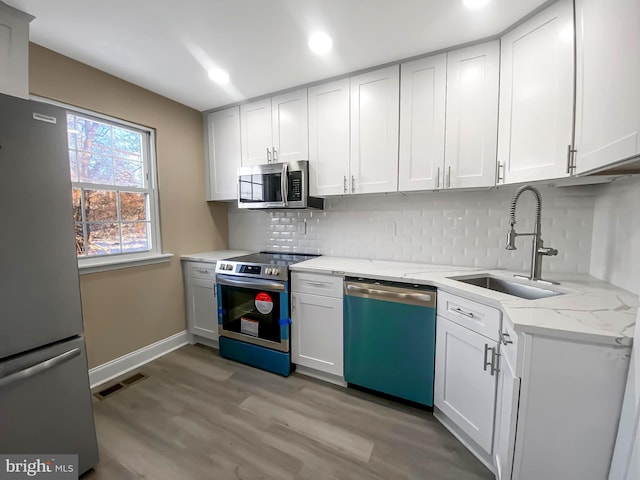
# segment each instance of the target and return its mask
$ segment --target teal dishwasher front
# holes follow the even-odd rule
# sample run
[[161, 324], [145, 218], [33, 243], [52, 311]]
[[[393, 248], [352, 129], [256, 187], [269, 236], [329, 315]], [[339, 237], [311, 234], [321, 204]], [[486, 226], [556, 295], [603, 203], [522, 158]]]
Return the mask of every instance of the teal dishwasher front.
[[348, 383], [432, 407], [433, 400], [436, 318], [436, 289], [426, 286], [346, 277], [344, 285], [344, 369], [345, 379]]

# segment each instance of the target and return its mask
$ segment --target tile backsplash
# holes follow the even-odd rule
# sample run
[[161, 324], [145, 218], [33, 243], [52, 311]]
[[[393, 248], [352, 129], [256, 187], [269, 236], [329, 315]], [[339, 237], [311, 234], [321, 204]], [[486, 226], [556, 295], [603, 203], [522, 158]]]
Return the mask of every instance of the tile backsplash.
[[[360, 195], [326, 198], [324, 211], [299, 210], [248, 211], [229, 205], [229, 244], [239, 249], [310, 253], [335, 256], [380, 259], [528, 271], [531, 251], [531, 237], [518, 237], [516, 251], [505, 250], [510, 203], [517, 187], [509, 186], [487, 191], [450, 191], [403, 194]], [[545, 257], [542, 272], [589, 273], [596, 186], [578, 187], [540, 187], [543, 201], [542, 230], [545, 245], [559, 249], [558, 257]], [[524, 192], [518, 204], [516, 231], [532, 232], [535, 204], [533, 195]]]
[[597, 227], [593, 233], [590, 273], [595, 276], [640, 295], [640, 175], [630, 178], [621, 179], [611, 184], [598, 187], [594, 211], [594, 223]]

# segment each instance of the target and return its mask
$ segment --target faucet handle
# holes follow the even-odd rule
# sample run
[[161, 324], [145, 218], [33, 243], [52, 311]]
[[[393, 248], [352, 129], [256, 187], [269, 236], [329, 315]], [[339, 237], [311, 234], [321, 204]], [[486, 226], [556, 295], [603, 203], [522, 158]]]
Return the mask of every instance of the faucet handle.
[[554, 248], [548, 247], [539, 247], [537, 251], [538, 254], [548, 256], [554, 256], [558, 255], [558, 250]]

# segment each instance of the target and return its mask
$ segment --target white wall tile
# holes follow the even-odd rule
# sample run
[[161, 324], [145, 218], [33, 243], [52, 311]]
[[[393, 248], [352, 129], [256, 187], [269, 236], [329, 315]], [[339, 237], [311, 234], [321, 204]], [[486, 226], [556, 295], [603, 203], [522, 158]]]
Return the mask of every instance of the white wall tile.
[[[370, 258], [492, 268], [504, 268], [525, 271], [529, 269], [531, 242], [529, 237], [517, 238], [518, 250], [512, 252], [504, 249], [508, 226], [510, 202], [517, 188], [509, 186], [489, 191], [451, 191], [404, 194], [362, 195], [326, 198], [324, 211], [250, 211], [229, 207], [229, 244], [236, 248], [254, 250], [287, 251], [362, 258]], [[542, 229], [545, 245], [559, 249], [558, 257], [546, 257], [543, 262], [543, 272], [589, 273], [595, 195], [599, 186], [555, 188], [540, 187], [543, 200]], [[533, 194], [524, 193], [518, 203], [516, 228], [518, 232], [532, 231], [535, 206]], [[296, 222], [307, 221], [306, 235], [297, 233]], [[395, 236], [388, 231], [388, 224], [395, 224]]]
[[592, 247], [590, 257], [591, 263], [590, 274], [640, 295], [640, 177], [633, 177], [621, 179], [609, 185], [599, 187], [594, 209], [594, 223], [597, 227], [593, 229]]

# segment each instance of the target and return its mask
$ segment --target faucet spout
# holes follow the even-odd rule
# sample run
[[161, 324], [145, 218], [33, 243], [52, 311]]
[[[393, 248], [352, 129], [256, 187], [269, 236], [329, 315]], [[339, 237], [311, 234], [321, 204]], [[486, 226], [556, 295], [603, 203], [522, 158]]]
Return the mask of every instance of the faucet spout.
[[[540, 191], [529, 185], [524, 185], [518, 189], [511, 202], [510, 209], [510, 217], [509, 222], [510, 228], [507, 235], [507, 244], [505, 248], [508, 250], [516, 250], [515, 241], [516, 237], [526, 235], [533, 236], [531, 263], [531, 270], [528, 279], [535, 281], [542, 281], [541, 274], [542, 260], [543, 256], [554, 256], [558, 254], [558, 250], [550, 247], [543, 247], [544, 243], [541, 236], [541, 221], [542, 201]], [[535, 197], [536, 201], [535, 220], [534, 231], [531, 233], [519, 233], [515, 231], [516, 217], [516, 209], [519, 198], [525, 191], [530, 191]]]

